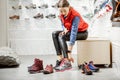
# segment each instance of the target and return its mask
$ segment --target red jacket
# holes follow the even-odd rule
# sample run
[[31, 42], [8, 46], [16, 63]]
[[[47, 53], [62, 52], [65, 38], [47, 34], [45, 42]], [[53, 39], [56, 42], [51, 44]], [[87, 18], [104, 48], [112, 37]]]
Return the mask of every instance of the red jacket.
[[71, 7], [70, 6], [70, 10], [66, 18], [64, 18], [64, 15], [60, 15], [60, 18], [65, 27], [66, 29], [67, 27], [67, 30], [71, 31], [72, 23], [73, 20], [77, 15], [80, 19], [79, 25], [78, 28], [78, 32], [82, 32], [86, 30], [87, 30], [88, 26], [88, 25], [82, 18], [80, 14]]

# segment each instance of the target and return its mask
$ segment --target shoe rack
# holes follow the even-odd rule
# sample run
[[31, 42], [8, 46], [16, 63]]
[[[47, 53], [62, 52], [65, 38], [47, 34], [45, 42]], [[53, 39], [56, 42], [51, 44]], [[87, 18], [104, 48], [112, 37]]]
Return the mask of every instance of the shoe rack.
[[[58, 0], [54, 1], [56, 0], [49, 0], [51, 3], [48, 3], [48, 1], [47, 2], [44, 0], [8, 0], [8, 9], [9, 21], [9, 25], [13, 25], [14, 24], [15, 26], [15, 22], [27, 22], [25, 23], [29, 22], [31, 23], [35, 22], [35, 24], [39, 21], [44, 21], [44, 19], [47, 20], [45, 19], [56, 20], [54, 19], [58, 18], [58, 10], [56, 8], [56, 1]], [[23, 23], [19, 23], [21, 24], [26, 26], [27, 25]], [[40, 23], [39, 25], [41, 25]], [[19, 26], [21, 26], [20, 24]]]

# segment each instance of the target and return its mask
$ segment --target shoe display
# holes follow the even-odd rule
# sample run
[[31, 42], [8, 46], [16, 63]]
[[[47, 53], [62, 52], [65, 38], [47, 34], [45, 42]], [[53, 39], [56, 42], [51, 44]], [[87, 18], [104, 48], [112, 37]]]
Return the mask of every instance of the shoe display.
[[90, 61], [88, 65], [91, 71], [96, 72], [100, 71], [99, 70], [99, 68], [95, 66], [94, 67], [93, 61]]
[[28, 72], [32, 74], [36, 73], [40, 73], [43, 69], [43, 61], [39, 59], [35, 58], [34, 60], [34, 64], [33, 65], [28, 67]]
[[63, 71], [68, 70], [72, 68], [72, 66], [69, 60], [67, 59], [63, 59], [58, 67], [55, 68], [56, 71]]
[[48, 65], [47, 65], [45, 69], [43, 71], [44, 74], [50, 74], [54, 72], [53, 69], [53, 68], [52, 64]]
[[9, 19], [19, 19], [20, 18], [19, 15], [12, 15], [14, 16], [10, 16]]
[[51, 19], [56, 18], [56, 15], [54, 14], [50, 14], [46, 16], [46, 18]]
[[85, 64], [87, 63], [83, 64], [82, 63], [81, 68], [83, 72], [81, 73], [88, 75], [92, 75], [92, 72], [87, 64]]
[[46, 4], [42, 4], [44, 5], [38, 6], [38, 8], [42, 8], [43, 9], [48, 8], [48, 5]]
[[33, 16], [33, 18], [38, 19], [39, 18], [43, 19], [44, 15], [43, 17], [43, 14], [38, 13], [37, 15]]

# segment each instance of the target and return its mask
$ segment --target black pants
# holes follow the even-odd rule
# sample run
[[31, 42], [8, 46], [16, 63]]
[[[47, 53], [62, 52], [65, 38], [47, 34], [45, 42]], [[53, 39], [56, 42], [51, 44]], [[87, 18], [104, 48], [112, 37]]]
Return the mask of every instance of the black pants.
[[[68, 33], [64, 35], [60, 35], [59, 33], [63, 32], [61, 31], [54, 31], [52, 34], [53, 41], [57, 55], [62, 55], [62, 52], [64, 57], [64, 58], [68, 58], [67, 51], [68, 53], [68, 49], [66, 41], [69, 41], [70, 39], [70, 32], [68, 32]], [[88, 35], [88, 32], [86, 31], [82, 32], [78, 32], [76, 39], [77, 40], [83, 40], [87, 39]]]

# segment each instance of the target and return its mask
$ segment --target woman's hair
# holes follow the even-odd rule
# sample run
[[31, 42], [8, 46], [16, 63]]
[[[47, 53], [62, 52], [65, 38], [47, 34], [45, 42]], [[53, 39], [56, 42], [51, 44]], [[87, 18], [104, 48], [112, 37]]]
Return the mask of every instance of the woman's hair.
[[67, 0], [59, 0], [58, 4], [57, 2], [57, 7], [60, 8], [65, 7], [69, 7], [70, 4], [69, 3]]

